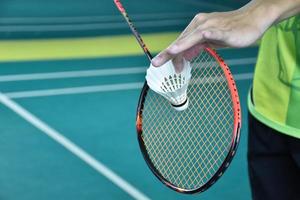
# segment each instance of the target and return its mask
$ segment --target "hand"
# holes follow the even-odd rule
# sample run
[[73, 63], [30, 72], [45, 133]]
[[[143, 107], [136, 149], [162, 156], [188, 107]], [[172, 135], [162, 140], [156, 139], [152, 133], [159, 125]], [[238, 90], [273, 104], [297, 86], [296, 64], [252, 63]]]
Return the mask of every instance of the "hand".
[[[213, 48], [226, 47], [245, 47], [250, 45], [260, 38], [267, 28], [271, 25], [274, 20], [271, 18], [268, 20], [263, 20], [259, 15], [255, 16], [256, 12], [251, 12], [247, 9], [242, 9], [236, 10], [237, 11], [208, 13], [201, 13], [196, 16], [182, 33], [168, 48], [164, 50], [152, 60], [152, 64], [157, 67], [162, 65], [171, 59], [179, 57], [184, 57], [189, 60], [198, 54], [200, 49], [207, 45]], [[179, 62], [179, 59], [175, 59]]]

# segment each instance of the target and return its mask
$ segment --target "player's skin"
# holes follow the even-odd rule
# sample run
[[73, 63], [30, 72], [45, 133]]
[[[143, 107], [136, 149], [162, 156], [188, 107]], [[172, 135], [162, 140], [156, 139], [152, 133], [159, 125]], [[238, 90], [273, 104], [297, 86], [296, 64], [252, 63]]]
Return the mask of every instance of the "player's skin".
[[171, 59], [179, 71], [182, 66], [180, 64], [184, 56], [188, 60], [197, 55], [200, 47], [207, 45], [213, 48], [226, 47], [236, 47], [236, 48], [249, 46], [257, 41], [269, 27], [300, 12], [300, 0], [253, 0], [243, 7], [237, 10], [226, 12], [198, 13], [177, 39], [167, 48], [157, 55], [152, 61], [152, 65], [159, 67]]

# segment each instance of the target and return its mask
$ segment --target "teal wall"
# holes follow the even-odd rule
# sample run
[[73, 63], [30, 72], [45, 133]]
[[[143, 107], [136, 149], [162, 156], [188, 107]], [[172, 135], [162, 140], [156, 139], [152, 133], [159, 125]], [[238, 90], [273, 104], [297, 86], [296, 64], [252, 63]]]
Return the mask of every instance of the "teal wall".
[[[128, 33], [128, 29], [126, 25], [115, 7], [112, 0], [0, 0], [0, 38], [31, 38], [66, 37], [89, 36], [106, 35]], [[160, 0], [123, 0], [123, 3], [138, 28], [141, 32], [174, 31], [179, 31], [183, 29], [196, 13], [213, 11], [228, 10], [239, 7], [245, 3], [245, 0], [232, 0], [228, 1], [218, 0]]]

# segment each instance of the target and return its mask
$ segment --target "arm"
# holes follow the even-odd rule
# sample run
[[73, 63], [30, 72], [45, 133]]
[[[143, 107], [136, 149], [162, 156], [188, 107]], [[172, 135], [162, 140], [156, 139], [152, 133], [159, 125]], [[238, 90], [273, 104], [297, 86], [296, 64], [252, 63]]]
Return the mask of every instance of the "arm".
[[263, 34], [270, 26], [290, 17], [295, 15], [300, 12], [300, 0], [253, 0], [240, 9], [228, 12], [202, 13], [197, 14], [191, 22], [176, 40], [171, 45], [152, 60], [152, 64], [158, 67], [165, 63], [171, 59], [181, 57], [183, 56], [188, 58], [198, 53], [195, 50], [204, 45], [208, 45], [214, 48], [223, 47], [245, 47], [250, 45], [260, 38]]

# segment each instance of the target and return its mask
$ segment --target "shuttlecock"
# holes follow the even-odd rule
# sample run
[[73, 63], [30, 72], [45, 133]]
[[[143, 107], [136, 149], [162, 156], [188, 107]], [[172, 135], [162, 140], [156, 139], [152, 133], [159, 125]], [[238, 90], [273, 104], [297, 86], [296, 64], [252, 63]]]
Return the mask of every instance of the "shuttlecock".
[[183, 68], [180, 72], [176, 72], [175, 68], [171, 60], [165, 64], [160, 67], [155, 67], [151, 64], [147, 71], [146, 78], [148, 86], [155, 92], [161, 95], [169, 101], [175, 110], [180, 111], [185, 110], [188, 106], [189, 100], [188, 102], [187, 91], [188, 85], [191, 78], [191, 68], [190, 64], [187, 60], [183, 59]]

